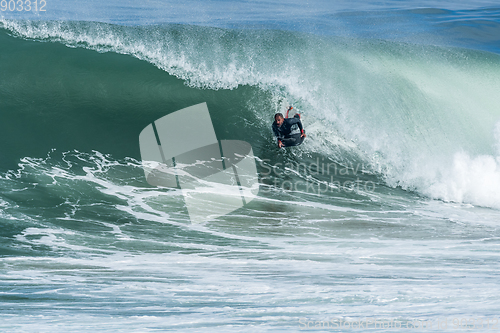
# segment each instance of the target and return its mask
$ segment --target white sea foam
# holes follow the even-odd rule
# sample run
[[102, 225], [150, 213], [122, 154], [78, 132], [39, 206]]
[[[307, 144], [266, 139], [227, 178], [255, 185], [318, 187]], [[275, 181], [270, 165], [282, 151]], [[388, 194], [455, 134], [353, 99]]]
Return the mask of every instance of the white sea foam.
[[[500, 210], [500, 149], [497, 156], [487, 155], [472, 156], [464, 151], [454, 153], [452, 166], [448, 169], [441, 170], [440, 176], [436, 177], [435, 181], [426, 191], [430, 196], [448, 201], [471, 203], [476, 205], [496, 208]], [[500, 145], [500, 122], [496, 124], [495, 132], [497, 150]]]

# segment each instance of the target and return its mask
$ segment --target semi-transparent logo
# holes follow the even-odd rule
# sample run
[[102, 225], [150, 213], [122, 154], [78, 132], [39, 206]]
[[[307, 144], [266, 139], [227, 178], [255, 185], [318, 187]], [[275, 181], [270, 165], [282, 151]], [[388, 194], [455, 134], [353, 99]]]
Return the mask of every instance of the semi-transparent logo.
[[251, 145], [244, 141], [230, 140], [217, 140], [216, 136], [206, 103], [201, 103], [169, 114], [155, 121], [143, 129], [139, 136], [141, 156], [146, 179], [148, 183], [154, 186], [177, 188], [181, 188], [191, 221], [197, 223], [229, 213], [245, 205], [255, 198], [259, 190], [257, 170]]

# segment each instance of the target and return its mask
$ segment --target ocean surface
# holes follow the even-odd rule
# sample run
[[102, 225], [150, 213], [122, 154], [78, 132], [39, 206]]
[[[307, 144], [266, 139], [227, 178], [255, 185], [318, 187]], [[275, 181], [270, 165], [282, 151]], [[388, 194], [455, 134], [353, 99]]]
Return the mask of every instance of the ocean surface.
[[[359, 1], [295, 0], [75, 1], [45, 0], [18, 2], [3, 0], [0, 5], [0, 332], [334, 332], [364, 332], [412, 330], [441, 332], [498, 330], [500, 313], [500, 4], [496, 1]], [[151, 122], [173, 112], [206, 101], [218, 140], [242, 140], [251, 144], [259, 179], [258, 197], [231, 213], [192, 224], [181, 189], [151, 186], [144, 177], [138, 134]], [[271, 128], [274, 114], [290, 105], [300, 114], [308, 137], [299, 148], [278, 149]]]

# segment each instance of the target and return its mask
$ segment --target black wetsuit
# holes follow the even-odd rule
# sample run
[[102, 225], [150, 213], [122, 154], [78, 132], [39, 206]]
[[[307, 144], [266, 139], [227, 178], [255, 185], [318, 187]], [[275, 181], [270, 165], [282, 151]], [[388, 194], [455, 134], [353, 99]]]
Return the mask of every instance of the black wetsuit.
[[272, 128], [274, 133], [277, 138], [279, 144], [280, 140], [285, 146], [293, 146], [300, 145], [305, 138], [300, 136], [303, 132], [303, 127], [300, 120], [300, 116], [297, 114], [292, 118], [285, 118], [281, 126], [277, 125], [276, 121], [272, 124]]

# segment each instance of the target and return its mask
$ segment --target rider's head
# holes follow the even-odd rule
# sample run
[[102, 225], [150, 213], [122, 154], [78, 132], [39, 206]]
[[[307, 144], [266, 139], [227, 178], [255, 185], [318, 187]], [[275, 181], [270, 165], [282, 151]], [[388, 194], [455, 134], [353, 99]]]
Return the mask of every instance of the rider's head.
[[283, 114], [279, 113], [275, 114], [275, 120], [278, 126], [281, 126], [282, 125], [284, 121], [284, 117]]

